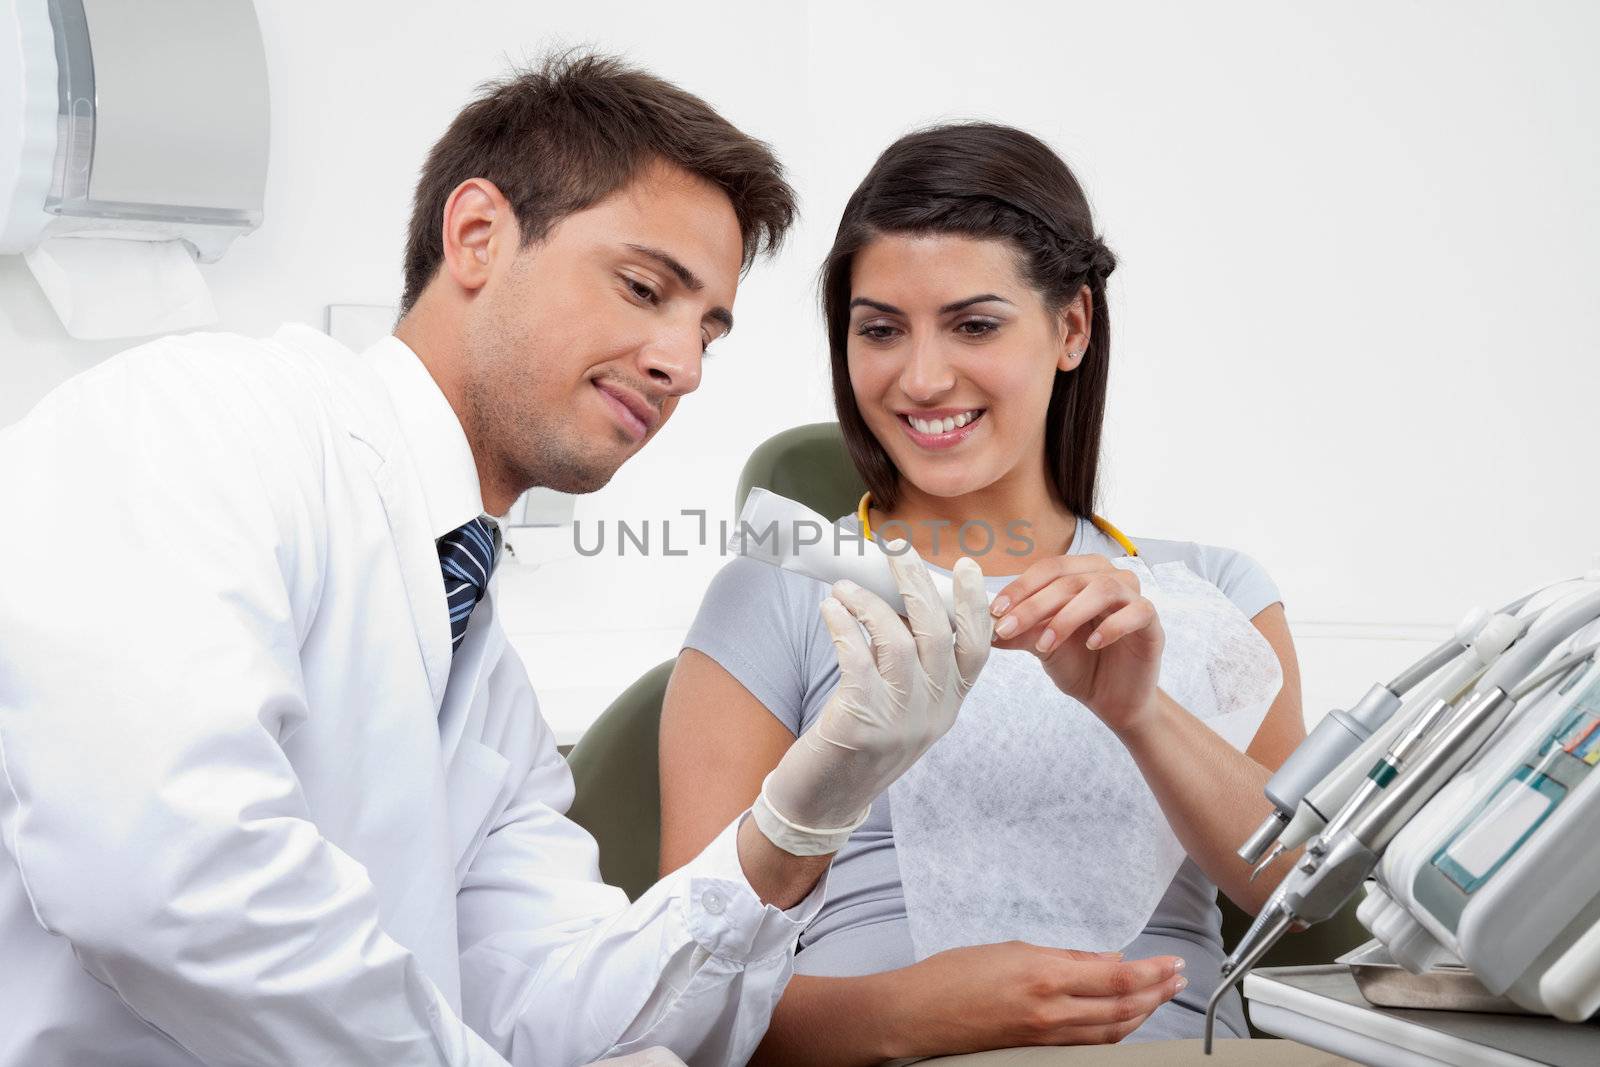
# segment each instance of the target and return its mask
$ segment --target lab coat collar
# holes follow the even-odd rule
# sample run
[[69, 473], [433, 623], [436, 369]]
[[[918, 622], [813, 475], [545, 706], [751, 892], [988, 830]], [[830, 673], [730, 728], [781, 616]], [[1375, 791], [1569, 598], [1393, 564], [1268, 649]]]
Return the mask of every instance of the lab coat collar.
[[457, 416], [420, 357], [399, 338], [391, 335], [374, 344], [363, 355], [383, 382], [399, 421], [400, 431], [411, 454], [423, 493], [431, 535], [436, 540], [484, 512], [477, 470], [468, 440]]

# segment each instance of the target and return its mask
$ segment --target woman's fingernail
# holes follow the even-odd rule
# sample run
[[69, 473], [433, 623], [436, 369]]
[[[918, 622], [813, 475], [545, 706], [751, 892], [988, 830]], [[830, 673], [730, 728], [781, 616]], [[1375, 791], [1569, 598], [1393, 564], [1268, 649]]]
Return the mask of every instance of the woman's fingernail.
[[857, 587], [855, 583], [847, 579], [841, 579], [835, 583], [834, 588], [837, 592], [848, 595], [856, 591]]
[[999, 637], [1004, 638], [1010, 637], [1017, 629], [1019, 625], [1018, 620], [1013, 616], [1008, 616], [1002, 620], [995, 628], [995, 632]]
[[1186, 966], [1186, 961], [1182, 958], [1176, 958], [1173, 965], [1174, 972], [1181, 972]]
[[1035, 647], [1041, 653], [1048, 652], [1057, 643], [1057, 637], [1054, 631], [1050, 629], [1046, 629]]
[[1003, 595], [998, 597], [992, 602], [990, 610], [993, 615], [997, 617], [1004, 615], [1011, 605], [1009, 597]]
[[1180, 992], [1188, 986], [1189, 982], [1187, 978], [1180, 976], [1176, 982], [1176, 990]]
[[1086, 643], [1087, 649], [1094, 650], [1100, 648], [1103, 642], [1103, 637], [1097, 630], [1089, 636]]

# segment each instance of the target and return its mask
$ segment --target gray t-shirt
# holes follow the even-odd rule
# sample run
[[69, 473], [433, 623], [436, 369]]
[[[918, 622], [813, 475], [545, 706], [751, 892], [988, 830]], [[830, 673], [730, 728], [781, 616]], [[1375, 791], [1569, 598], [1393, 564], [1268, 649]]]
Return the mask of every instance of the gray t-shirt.
[[[713, 580], [684, 644], [716, 660], [796, 736], [813, 724], [840, 679], [836, 654], [818, 608], [828, 592], [827, 584], [742, 557], [731, 560]], [[825, 908], [801, 935], [795, 973], [826, 976], [860, 976], [899, 968], [915, 963], [895, 848], [888, 794], [878, 797], [868, 818], [834, 859]], [[1190, 986], [1174, 1000], [1160, 1009], [1128, 1040], [1160, 1040], [1200, 1036], [1205, 1005], [1216, 985], [1224, 953], [1215, 888], [1192, 861], [1185, 861], [1142, 933], [1124, 949], [1129, 959], [1160, 955], [1183, 956]], [[1281, 599], [1276, 586], [1257, 563], [1237, 551], [1192, 543], [1133, 538], [1141, 557], [1150, 565], [1179, 560], [1220, 589], [1249, 617]], [[1125, 555], [1119, 545], [1090, 522], [1080, 519], [1069, 554]], [[1220, 1033], [1248, 1036], [1237, 992], [1225, 999], [1219, 1012]], [[994, 597], [1012, 578], [986, 577], [989, 596]], [[859, 530], [852, 517], [843, 524]]]

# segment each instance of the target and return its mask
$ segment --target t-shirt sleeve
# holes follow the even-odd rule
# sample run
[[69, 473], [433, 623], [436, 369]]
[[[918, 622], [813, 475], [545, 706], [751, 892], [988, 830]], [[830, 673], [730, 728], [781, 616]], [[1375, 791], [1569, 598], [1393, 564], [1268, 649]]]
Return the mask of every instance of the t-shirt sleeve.
[[1205, 545], [1195, 545], [1199, 573], [1218, 587], [1247, 617], [1252, 618], [1263, 609], [1282, 600], [1281, 592], [1263, 567], [1249, 555], [1231, 549]]
[[812, 687], [807, 676], [806, 621], [789, 585], [791, 577], [772, 565], [739, 556], [728, 562], [712, 580], [682, 646], [695, 649], [715, 660], [789, 729], [798, 736], [806, 722]]

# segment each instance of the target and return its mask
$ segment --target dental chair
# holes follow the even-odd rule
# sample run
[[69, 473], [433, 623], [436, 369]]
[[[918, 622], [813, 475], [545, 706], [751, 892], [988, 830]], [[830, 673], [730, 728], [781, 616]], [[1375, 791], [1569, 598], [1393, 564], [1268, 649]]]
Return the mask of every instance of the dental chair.
[[[660, 812], [658, 733], [663, 696], [675, 660], [667, 660], [645, 673], [615, 700], [574, 746], [567, 759], [575, 781], [575, 799], [568, 815], [598, 840], [601, 872], [607, 883], [621, 887], [634, 900], [658, 879]], [[851, 462], [837, 423], [819, 423], [788, 429], [767, 440], [752, 453], [741, 474], [734, 503], [736, 515], [750, 490], [758, 486], [801, 502], [825, 516], [835, 517], [854, 512], [865, 487]], [[1279, 942], [1260, 963], [1262, 967], [1326, 964], [1369, 939], [1351, 907], [1343, 914]], [[1235, 945], [1251, 923], [1250, 916], [1219, 893], [1224, 944]]]

